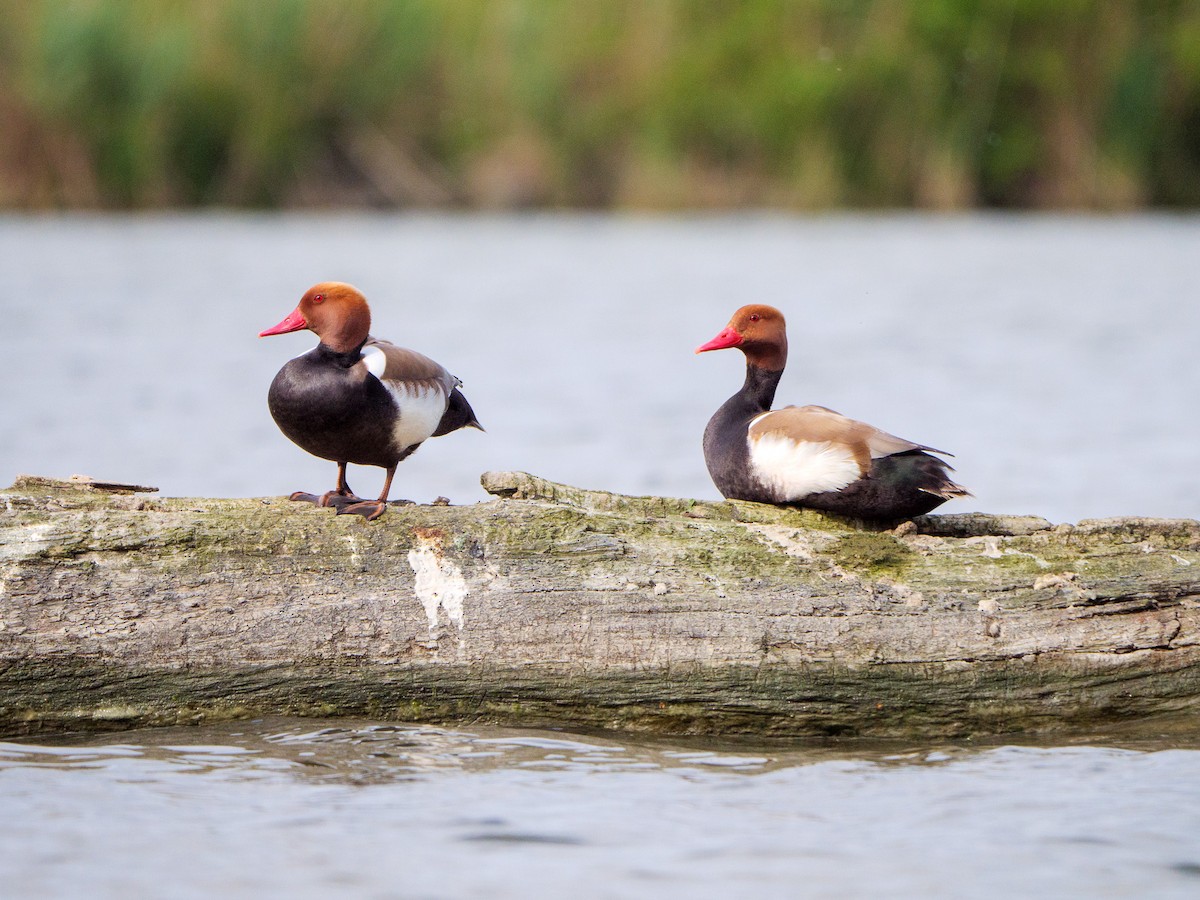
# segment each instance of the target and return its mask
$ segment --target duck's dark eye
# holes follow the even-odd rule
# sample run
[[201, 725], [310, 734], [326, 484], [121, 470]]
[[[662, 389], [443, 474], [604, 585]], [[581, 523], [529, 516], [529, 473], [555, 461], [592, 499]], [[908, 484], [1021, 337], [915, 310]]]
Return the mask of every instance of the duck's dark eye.
[[756, 322], [760, 320], [760, 316], [757, 314], [752, 314], [748, 319], [752, 322]]
[[325, 299], [325, 294], [316, 294], [313, 299], [313, 303], [317, 304], [322, 303]]

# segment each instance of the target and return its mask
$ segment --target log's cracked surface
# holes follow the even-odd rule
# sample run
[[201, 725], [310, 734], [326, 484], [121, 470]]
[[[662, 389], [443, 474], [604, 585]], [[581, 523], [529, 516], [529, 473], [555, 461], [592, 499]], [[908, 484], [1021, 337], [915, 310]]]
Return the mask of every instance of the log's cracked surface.
[[973, 514], [924, 517], [890, 531], [871, 531], [815, 513], [742, 503], [630, 497], [572, 488], [520, 473], [486, 473], [483, 486], [499, 499], [470, 506], [394, 506], [375, 524], [278, 499], [165, 499], [119, 491], [123, 487], [24, 477], [0, 496], [0, 734], [63, 727], [114, 727], [266, 714], [362, 715], [396, 719], [573, 725], [724, 734], [926, 736], [1077, 730], [1123, 719], [1193, 712], [1200, 708], [1200, 522], [1117, 518], [1057, 526], [1039, 518]]

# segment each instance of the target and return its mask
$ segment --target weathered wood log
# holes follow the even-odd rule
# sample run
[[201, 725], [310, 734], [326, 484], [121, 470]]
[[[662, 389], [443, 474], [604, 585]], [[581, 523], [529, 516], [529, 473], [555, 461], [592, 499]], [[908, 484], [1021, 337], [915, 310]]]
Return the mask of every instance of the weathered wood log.
[[755, 735], [955, 736], [1082, 729], [1132, 718], [1194, 712], [1200, 707], [1200, 523], [1188, 520], [1113, 519], [1054, 526], [1039, 518], [975, 514], [927, 516], [892, 531], [869, 530], [816, 513], [742, 503], [630, 497], [576, 489], [518, 473], [488, 473], [483, 484], [500, 499], [469, 506], [394, 506], [376, 523], [280, 499], [164, 499], [26, 476], [0, 495], [0, 734], [52, 728], [117, 727], [267, 714], [354, 715], [424, 721], [469, 721]]

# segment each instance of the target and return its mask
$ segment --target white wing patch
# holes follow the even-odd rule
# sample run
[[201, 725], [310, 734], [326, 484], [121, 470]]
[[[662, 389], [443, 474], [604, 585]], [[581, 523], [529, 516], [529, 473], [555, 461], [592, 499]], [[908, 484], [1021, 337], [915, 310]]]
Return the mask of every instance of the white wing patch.
[[769, 433], [755, 439], [748, 438], [750, 468], [752, 473], [772, 495], [776, 502], [795, 501], [814, 493], [841, 489], [861, 477], [860, 467], [847, 447], [828, 441], [796, 441], [781, 434]]
[[367, 346], [362, 351], [362, 358], [368, 370], [376, 377], [382, 380], [383, 374], [386, 368], [387, 361], [384, 352], [377, 347], [371, 346]]

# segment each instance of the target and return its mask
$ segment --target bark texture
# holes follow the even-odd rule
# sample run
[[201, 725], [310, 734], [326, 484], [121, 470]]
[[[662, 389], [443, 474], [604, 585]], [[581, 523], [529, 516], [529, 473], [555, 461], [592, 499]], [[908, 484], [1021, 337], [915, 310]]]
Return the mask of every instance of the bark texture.
[[521, 473], [486, 473], [483, 485], [498, 499], [470, 506], [394, 506], [375, 523], [280, 499], [167, 499], [113, 491], [113, 487], [25, 477], [0, 495], [0, 736], [48, 728], [120, 727], [267, 714], [353, 715], [395, 719], [641, 729], [679, 733], [917, 737], [1076, 731], [1122, 720], [1195, 713], [1200, 700], [1200, 521], [1121, 518], [1055, 526], [1040, 518], [976, 514], [927, 516], [890, 531], [868, 530], [821, 514], [746, 503], [631, 497], [571, 488]]

